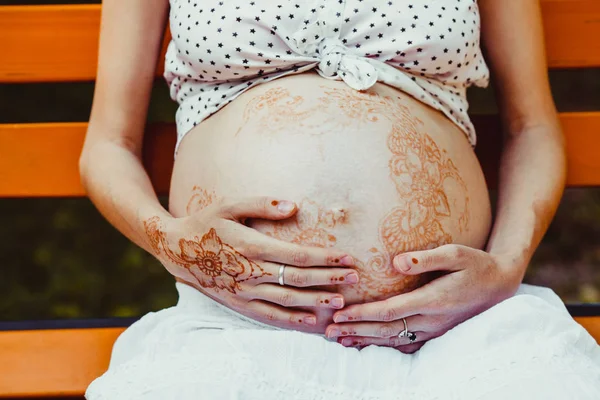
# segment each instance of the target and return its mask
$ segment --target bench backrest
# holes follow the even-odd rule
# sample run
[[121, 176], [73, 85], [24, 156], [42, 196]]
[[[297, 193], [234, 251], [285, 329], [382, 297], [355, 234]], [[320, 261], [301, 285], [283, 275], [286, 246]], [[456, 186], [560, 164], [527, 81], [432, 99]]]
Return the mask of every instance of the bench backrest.
[[[95, 77], [101, 5], [57, 5], [53, 6], [0, 6], [0, 83], [93, 81]], [[91, 380], [100, 375], [107, 367], [112, 344], [123, 328], [14, 331], [0, 332], [0, 397], [32, 397], [81, 395]], [[78, 177], [78, 161], [87, 123], [0, 124], [0, 197], [73, 196], [85, 196]], [[600, 67], [600, 0], [541, 0], [545, 27], [549, 68], [581, 68]], [[568, 186], [600, 186], [600, 112], [571, 112], [560, 115], [567, 141], [569, 170]], [[175, 142], [174, 125], [165, 123], [149, 125], [144, 146], [144, 160], [157, 193], [167, 193], [172, 167], [172, 155]], [[477, 129], [487, 134], [479, 138], [477, 153], [489, 183], [493, 186], [496, 182], [501, 138], [497, 116], [473, 116]], [[582, 317], [577, 319], [600, 341], [600, 317]], [[157, 67], [157, 77], [162, 73], [162, 60]]]

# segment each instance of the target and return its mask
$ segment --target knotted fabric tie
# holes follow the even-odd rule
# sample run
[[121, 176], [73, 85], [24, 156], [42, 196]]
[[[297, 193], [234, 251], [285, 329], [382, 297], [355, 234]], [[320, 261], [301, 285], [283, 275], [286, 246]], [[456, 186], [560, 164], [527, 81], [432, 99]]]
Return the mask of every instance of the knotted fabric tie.
[[377, 80], [377, 72], [374, 66], [367, 61], [362, 57], [347, 53], [348, 49], [339, 38], [331, 38], [327, 37], [320, 41], [318, 45], [318, 58], [320, 55], [321, 60], [318, 67], [324, 76], [329, 77], [339, 76], [343, 80], [352, 88], [358, 90], [364, 90], [374, 85]]
[[[348, 48], [339, 38], [339, 33], [333, 31], [333, 25], [327, 25], [327, 21], [317, 19], [293, 35], [292, 40], [300, 53], [312, 57], [320, 58], [317, 71], [321, 76], [332, 79], [340, 78], [353, 89], [360, 90], [365, 90], [377, 83], [378, 73], [374, 65], [370, 63], [368, 59], [350, 53]], [[322, 11], [324, 17], [328, 11]]]

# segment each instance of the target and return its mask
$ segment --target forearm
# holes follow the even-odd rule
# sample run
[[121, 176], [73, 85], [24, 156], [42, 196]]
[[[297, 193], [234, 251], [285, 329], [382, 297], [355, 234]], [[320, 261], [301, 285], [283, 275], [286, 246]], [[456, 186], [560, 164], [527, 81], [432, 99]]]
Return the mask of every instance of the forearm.
[[524, 128], [521, 132], [509, 135], [504, 147], [504, 151], [501, 160], [498, 202], [495, 223], [488, 244], [487, 250], [490, 254], [508, 260], [506, 264], [518, 270], [519, 277], [522, 279], [531, 258], [548, 227], [556, 211], [564, 188], [566, 177], [566, 159], [562, 134], [558, 122]]
[[139, 156], [125, 146], [110, 140], [99, 140], [91, 144], [86, 144], [80, 160], [81, 179], [89, 197], [106, 219], [123, 234], [138, 245], [148, 251], [152, 250], [145, 233], [143, 221], [153, 216], [170, 217], [170, 215], [159, 202], [148, 176], [144, 169]]

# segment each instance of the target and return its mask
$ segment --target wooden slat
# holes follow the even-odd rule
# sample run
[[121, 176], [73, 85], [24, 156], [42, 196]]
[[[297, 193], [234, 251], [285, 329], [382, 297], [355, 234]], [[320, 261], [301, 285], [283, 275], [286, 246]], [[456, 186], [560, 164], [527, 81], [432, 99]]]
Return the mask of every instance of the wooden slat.
[[593, 317], [579, 317], [574, 319], [585, 328], [596, 340], [596, 342], [600, 344], [600, 316]]
[[[88, 123], [46, 123], [44, 124], [0, 124], [0, 197], [82, 196], [86, 194], [79, 180], [78, 161]], [[156, 124], [149, 127], [146, 135], [145, 152], [146, 168], [157, 190], [161, 193], [167, 193], [172, 169], [175, 140], [175, 126], [168, 124]]]
[[[78, 162], [87, 124], [83, 123], [49, 123], [45, 124], [0, 124], [0, 197], [75, 196], [84, 196], [84, 191], [80, 184], [78, 173]], [[567, 138], [569, 165], [568, 184], [572, 186], [600, 186], [600, 162], [598, 142], [600, 138], [600, 111], [588, 113], [562, 113], [561, 119]], [[149, 127], [144, 148], [145, 165], [157, 191], [162, 194], [167, 193], [171, 176], [175, 141], [175, 127], [170, 124], [156, 124]], [[474, 120], [479, 134], [477, 153], [491, 187], [496, 183], [500, 145], [499, 121], [493, 116], [475, 116]]]
[[600, 18], [600, 0], [541, 0], [542, 6], [548, 63], [551, 68], [586, 67], [595, 67], [600, 66]]
[[[83, 81], [95, 80], [100, 23], [100, 5], [45, 5], [43, 6], [0, 6], [0, 69], [0, 82]], [[166, 36], [161, 55], [157, 68], [157, 76], [163, 73], [164, 56], [169, 37]]]
[[110, 353], [113, 343], [124, 328], [102, 328], [94, 329], [46, 330], [0, 332], [0, 365], [2, 369], [0, 373], [0, 397], [43, 397], [81, 395], [92, 380], [99, 376], [107, 369], [110, 358]]
[[[571, 113], [561, 113], [560, 118], [564, 133], [567, 139], [567, 149], [568, 165], [567, 186], [600, 186], [600, 159], [599, 155], [600, 127], [600, 112], [573, 112]], [[488, 116], [473, 116], [474, 121], [478, 135], [478, 143], [476, 149], [477, 156], [480, 161], [490, 187], [497, 187], [500, 153], [502, 146], [502, 139], [500, 122], [497, 118]]]
[[[107, 369], [113, 343], [124, 328], [103, 328], [101, 329], [79, 329], [0, 332], [0, 365], [2, 369], [0, 376], [0, 397], [31, 397], [75, 395], [82, 395], [92, 380], [101, 375]], [[581, 324], [600, 342], [600, 317], [584, 317], [575, 319]]]
[[[0, 78], [0, 82], [78, 81], [95, 79], [100, 13], [100, 5], [56, 5], [52, 6], [0, 6]], [[551, 67], [585, 67], [600, 66], [600, 0], [542, 0], [549, 63]], [[160, 60], [158, 74], [162, 73], [163, 62]]]

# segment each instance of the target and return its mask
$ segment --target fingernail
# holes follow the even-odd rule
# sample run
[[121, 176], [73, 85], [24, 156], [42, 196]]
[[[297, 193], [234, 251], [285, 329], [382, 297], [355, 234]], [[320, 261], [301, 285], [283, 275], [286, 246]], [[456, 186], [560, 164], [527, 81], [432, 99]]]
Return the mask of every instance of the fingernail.
[[280, 201], [277, 207], [279, 212], [283, 214], [287, 214], [290, 212], [294, 209], [294, 203], [293, 203], [289, 201]]
[[354, 259], [350, 256], [346, 255], [340, 259], [340, 264], [348, 266], [352, 266], [356, 264], [354, 264]]
[[316, 325], [316, 318], [314, 316], [304, 317], [304, 322], [309, 325]]
[[348, 274], [345, 278], [346, 282], [351, 283], [358, 283], [359, 279], [358, 275], [354, 273], [350, 273], [352, 274]]
[[332, 298], [331, 303], [332, 306], [338, 308], [342, 308], [344, 303], [343, 298], [341, 298], [335, 297], [337, 298]]
[[341, 344], [345, 346], [348, 346], [352, 344], [352, 339], [348, 338], [345, 338], [341, 340]]
[[332, 338], [337, 337], [340, 335], [340, 331], [336, 329], [332, 329], [326, 333], [326, 335], [328, 338]]
[[410, 271], [411, 267], [410, 263], [409, 262], [409, 257], [402, 255], [404, 256], [398, 256], [394, 258], [394, 266], [398, 269], [403, 271], [406, 272]]
[[335, 323], [344, 322], [348, 321], [347, 320], [347, 317], [344, 315], [335, 315], [334, 318], [333, 317]]

